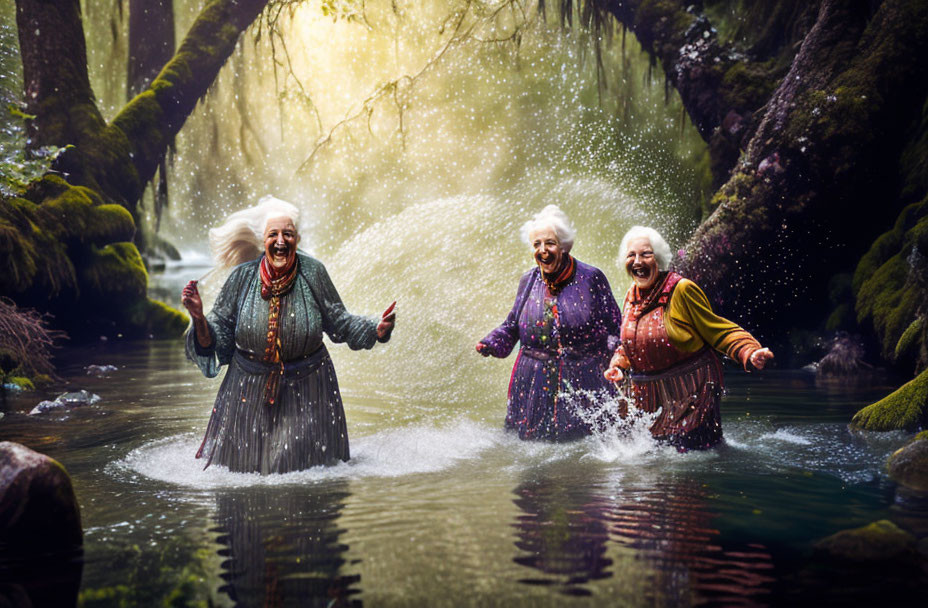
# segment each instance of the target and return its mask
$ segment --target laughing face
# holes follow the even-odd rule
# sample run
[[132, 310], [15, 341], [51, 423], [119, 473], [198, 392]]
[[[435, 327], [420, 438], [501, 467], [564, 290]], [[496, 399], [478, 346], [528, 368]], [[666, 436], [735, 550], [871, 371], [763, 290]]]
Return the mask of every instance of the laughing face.
[[300, 238], [291, 219], [284, 217], [267, 219], [264, 237], [265, 252], [269, 262], [276, 268], [286, 267], [296, 254], [296, 248]]
[[640, 290], [647, 291], [652, 287], [657, 279], [659, 270], [657, 261], [649, 237], [639, 237], [629, 241], [626, 255], [625, 266], [627, 272], [633, 279]]
[[554, 272], [560, 268], [563, 258], [564, 252], [553, 228], [547, 227], [541, 227], [529, 233], [529, 241], [533, 249], [534, 258], [544, 272], [549, 274]]

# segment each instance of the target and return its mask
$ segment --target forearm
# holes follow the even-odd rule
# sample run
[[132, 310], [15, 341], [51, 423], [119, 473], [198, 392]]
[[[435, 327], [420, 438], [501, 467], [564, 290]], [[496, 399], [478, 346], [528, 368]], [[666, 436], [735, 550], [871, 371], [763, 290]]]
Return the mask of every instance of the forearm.
[[206, 318], [203, 315], [198, 317], [193, 317], [193, 323], [196, 341], [201, 348], [209, 348], [213, 346], [213, 341]]

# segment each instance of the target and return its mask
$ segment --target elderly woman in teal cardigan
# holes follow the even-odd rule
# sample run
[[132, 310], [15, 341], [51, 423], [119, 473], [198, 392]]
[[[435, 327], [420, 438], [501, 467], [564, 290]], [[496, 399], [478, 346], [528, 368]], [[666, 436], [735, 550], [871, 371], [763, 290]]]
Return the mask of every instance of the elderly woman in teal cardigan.
[[234, 266], [209, 314], [205, 315], [195, 280], [183, 289], [182, 300], [194, 321], [185, 341], [187, 354], [207, 377], [215, 377], [223, 365], [229, 366], [215, 401], [205, 435], [196, 456], [238, 472], [281, 473], [349, 460], [349, 446], [345, 416], [334, 367], [322, 339], [324, 332], [335, 343], [346, 342], [351, 349], [368, 349], [389, 339], [396, 318], [391, 306], [379, 319], [349, 314], [321, 261], [297, 252], [299, 211], [294, 205], [267, 196], [256, 206], [232, 215], [221, 227], [210, 231], [210, 247], [221, 265]]

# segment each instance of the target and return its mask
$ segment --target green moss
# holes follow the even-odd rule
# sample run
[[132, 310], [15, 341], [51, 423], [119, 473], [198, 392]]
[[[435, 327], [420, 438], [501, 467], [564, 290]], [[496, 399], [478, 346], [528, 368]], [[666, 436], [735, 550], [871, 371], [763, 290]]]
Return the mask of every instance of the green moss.
[[912, 280], [912, 272], [920, 272], [912, 267], [913, 250], [928, 251], [928, 198], [922, 201], [908, 206], [901, 212], [892, 230], [879, 236], [858, 264], [852, 284], [858, 323], [873, 330], [880, 343], [882, 356], [889, 361], [899, 361], [901, 356], [918, 351], [924, 340], [925, 332], [920, 331], [912, 324], [925, 312], [920, 312], [920, 307], [924, 305], [925, 295], [919, 281]]
[[30, 183], [24, 196], [32, 202], [39, 203], [49, 198], [57, 197], [72, 187], [64, 179], [57, 175], [53, 174], [48, 174]]
[[29, 378], [21, 376], [12, 376], [5, 378], [5, 382], [15, 385], [23, 390], [35, 390], [35, 386], [33, 382]]
[[741, 111], [752, 111], [764, 105], [778, 85], [780, 76], [774, 74], [774, 63], [759, 63], [737, 62], [730, 66], [722, 77], [722, 85], [720, 89], [727, 105], [731, 108]]
[[49, 226], [50, 220], [40, 206], [25, 199], [12, 197], [0, 199], [0, 268], [4, 268], [5, 272], [0, 272], [0, 292], [12, 297], [25, 292], [38, 291], [48, 298], [56, 297], [61, 291], [70, 291], [76, 289], [76, 279], [73, 266], [67, 255], [67, 246], [56, 235], [57, 226]]
[[915, 550], [916, 538], [888, 520], [881, 520], [858, 528], [841, 531], [816, 543], [814, 547], [816, 551], [830, 557], [852, 562], [862, 563], [867, 562], [871, 563], [913, 559], [917, 556]]
[[35, 386], [40, 387], [44, 387], [52, 384], [53, 380], [49, 375], [45, 374], [36, 374], [32, 379]]
[[907, 430], [912, 431], [924, 425], [928, 419], [928, 371], [924, 371], [915, 378], [881, 400], [862, 409], [855, 414], [851, 423], [855, 428], [872, 431]]
[[868, 318], [881, 341], [883, 355], [888, 361], [892, 359], [897, 344], [903, 333], [914, 320], [921, 298], [914, 286], [907, 286], [909, 267], [905, 259], [900, 253], [890, 258], [868, 279], [863, 284], [857, 295], [856, 309], [859, 323]]
[[158, 338], [175, 338], [181, 336], [189, 325], [189, 316], [157, 300], [145, 299], [137, 302], [126, 309], [126, 324], [133, 333]]
[[135, 223], [129, 211], [121, 205], [111, 204], [106, 204], [94, 208], [91, 217], [91, 223], [84, 235], [85, 241], [92, 244], [99, 245], [122, 241], [133, 242], [136, 230]]
[[134, 606], [133, 595], [131, 589], [126, 585], [116, 585], [116, 586], [91, 589], [82, 589], [78, 596], [77, 606], [80, 608], [94, 608], [98, 606], [115, 606], [120, 608]]
[[899, 339], [895, 347], [894, 360], [899, 361], [912, 356], [918, 347], [923, 330], [925, 326], [925, 320], [922, 318], [917, 318], [912, 322]]
[[86, 290], [85, 297], [102, 301], [115, 299], [119, 301], [133, 301], [145, 296], [148, 278], [141, 256], [134, 244], [125, 242], [109, 244], [102, 248], [91, 246], [80, 270], [81, 282]]

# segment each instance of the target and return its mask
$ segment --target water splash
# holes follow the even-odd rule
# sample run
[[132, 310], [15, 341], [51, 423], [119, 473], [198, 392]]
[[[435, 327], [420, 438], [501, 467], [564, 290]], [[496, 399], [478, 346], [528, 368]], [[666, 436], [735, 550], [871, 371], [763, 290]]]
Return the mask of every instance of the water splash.
[[383, 478], [439, 472], [454, 466], [463, 461], [476, 459], [480, 453], [497, 445], [503, 440], [503, 432], [486, 428], [466, 419], [446, 426], [418, 425], [396, 428], [352, 439], [352, 458], [349, 462], [327, 467], [314, 467], [303, 471], [263, 476], [257, 473], [237, 473], [216, 465], [203, 469], [203, 461], [194, 459], [200, 438], [188, 434], [170, 437], [143, 445], [113, 465], [116, 472], [135, 473], [157, 480], [179, 485], [206, 489], [254, 486], [275, 486], [310, 483], [335, 479]]
[[620, 389], [615, 395], [604, 389], [597, 391], [573, 390], [569, 388], [558, 395], [566, 405], [594, 431], [587, 442], [588, 451], [582, 458], [590, 458], [604, 462], [626, 464], [640, 462], [676, 452], [673, 448], [661, 443], [652, 436], [650, 428], [659, 413], [648, 413], [634, 406], [631, 399]]

